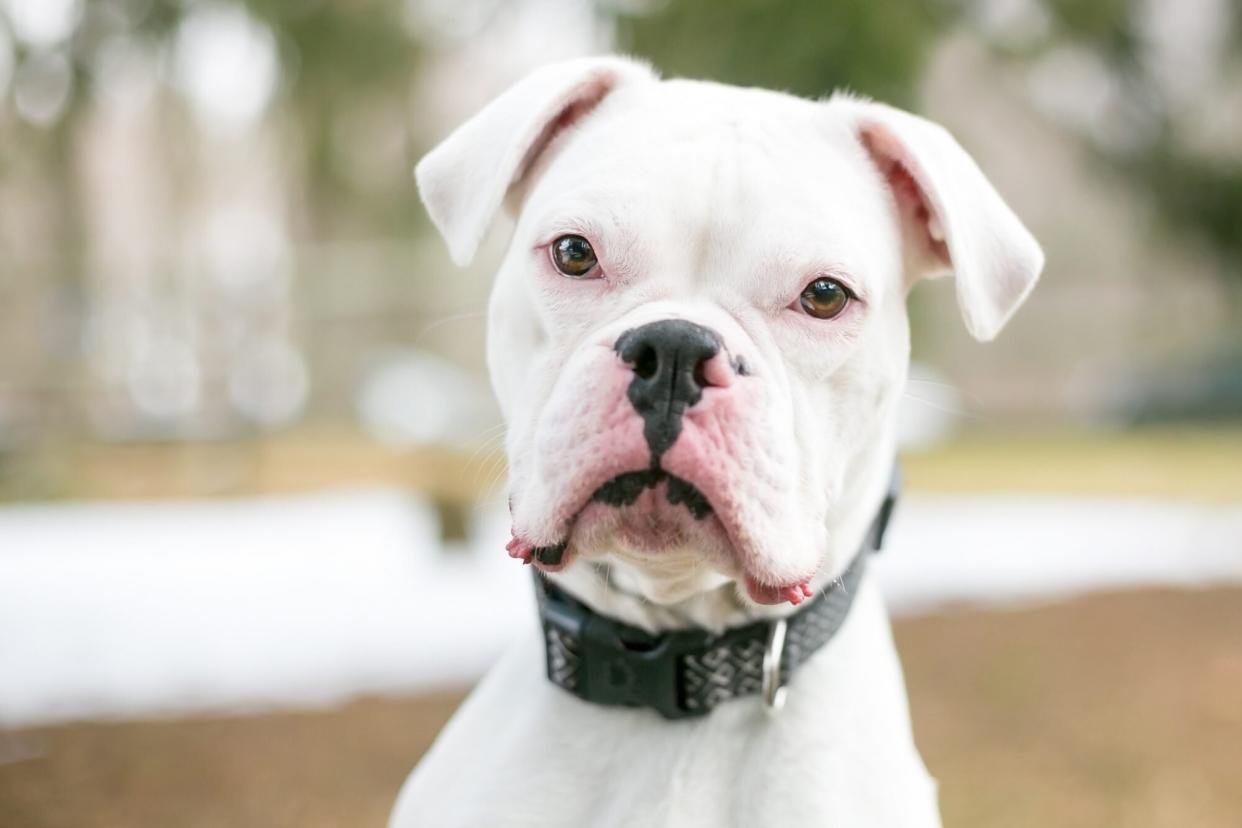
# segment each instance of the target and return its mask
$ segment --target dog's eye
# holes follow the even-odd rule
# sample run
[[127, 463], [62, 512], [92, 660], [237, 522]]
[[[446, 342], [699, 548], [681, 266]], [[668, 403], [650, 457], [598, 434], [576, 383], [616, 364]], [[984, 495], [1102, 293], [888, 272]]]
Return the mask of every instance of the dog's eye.
[[564, 275], [575, 278], [588, 277], [597, 265], [596, 255], [589, 241], [580, 235], [566, 235], [558, 238], [552, 243], [551, 254], [555, 267]]
[[800, 296], [801, 307], [809, 314], [820, 319], [831, 319], [841, 314], [852, 298], [848, 288], [836, 280], [824, 276], [809, 283]]

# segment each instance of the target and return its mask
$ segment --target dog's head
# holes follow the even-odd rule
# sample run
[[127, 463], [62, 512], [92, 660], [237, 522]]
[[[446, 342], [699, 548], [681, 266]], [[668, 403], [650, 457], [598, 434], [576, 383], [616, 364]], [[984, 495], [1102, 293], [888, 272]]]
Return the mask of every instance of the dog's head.
[[421, 161], [416, 174], [428, 210], [458, 263], [468, 263], [496, 212], [507, 203], [517, 223], [491, 299], [488, 352], [492, 382], [507, 420], [514, 549], [552, 572], [579, 558], [611, 557], [640, 572], [647, 597], [667, 603], [733, 579], [759, 604], [800, 600], [817, 571], [834, 576], [848, 561], [878, 501], [892, 454], [895, 408], [904, 384], [909, 350], [905, 295], [916, 279], [952, 272], [965, 325], [979, 340], [993, 337], [1025, 297], [1043, 265], [1039, 246], [950, 134], [928, 121], [879, 104], [842, 96], [815, 102], [767, 91], [659, 78], [641, 64], [618, 58], [591, 58], [540, 68], [490, 104]]

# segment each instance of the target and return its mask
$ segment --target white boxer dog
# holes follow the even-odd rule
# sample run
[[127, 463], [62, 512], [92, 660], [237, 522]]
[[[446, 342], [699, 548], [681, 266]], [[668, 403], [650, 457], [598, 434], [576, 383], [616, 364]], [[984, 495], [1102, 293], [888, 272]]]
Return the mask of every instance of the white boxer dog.
[[502, 204], [515, 216], [514, 232], [491, 294], [488, 343], [489, 372], [507, 424], [513, 558], [535, 563], [542, 614], [468, 698], [406, 783], [390, 820], [394, 828], [513, 826], [830, 826], [866, 828], [939, 825], [936, 790], [913, 744], [903, 681], [882, 599], [861, 565], [880, 520], [895, 453], [895, 419], [910, 356], [905, 294], [922, 277], [952, 272], [965, 326], [980, 341], [993, 338], [1032, 288], [1044, 263], [1038, 244], [955, 140], [937, 125], [890, 107], [842, 94], [814, 102], [775, 92], [658, 77], [645, 64], [603, 56], [549, 65], [518, 82], [426, 156], [415, 170], [423, 198], [456, 263], [466, 265]]

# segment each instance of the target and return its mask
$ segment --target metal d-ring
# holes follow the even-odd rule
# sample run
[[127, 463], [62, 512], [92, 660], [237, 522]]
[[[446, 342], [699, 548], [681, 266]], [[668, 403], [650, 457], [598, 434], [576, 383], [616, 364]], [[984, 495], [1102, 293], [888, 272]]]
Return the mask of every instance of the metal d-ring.
[[764, 705], [769, 713], [779, 712], [785, 703], [786, 689], [781, 676], [781, 664], [787, 629], [787, 623], [783, 617], [774, 621], [769, 628], [766, 646], [762, 662], [762, 681], [761, 692]]

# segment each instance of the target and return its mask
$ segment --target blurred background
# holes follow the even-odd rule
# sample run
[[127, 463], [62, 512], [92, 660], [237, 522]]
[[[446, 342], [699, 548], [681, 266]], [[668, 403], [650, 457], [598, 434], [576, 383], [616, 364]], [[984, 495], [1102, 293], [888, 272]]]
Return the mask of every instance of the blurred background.
[[401, 779], [516, 625], [534, 622], [527, 581], [504, 558], [502, 426], [485, 380], [483, 307], [508, 228], [499, 226], [471, 269], [454, 269], [419, 204], [410, 169], [424, 151], [528, 69], [553, 59], [617, 50], [647, 58], [664, 73], [778, 88], [815, 98], [843, 87], [915, 110], [949, 126], [1044, 245], [1049, 266], [1031, 299], [995, 344], [974, 344], [958, 322], [949, 281], [923, 284], [911, 298], [915, 362], [902, 429], [909, 495], [878, 571], [897, 620], [919, 742], [941, 786], [945, 825], [1238, 826], [1242, 817], [1242, 358], [1242, 10], [1226, 0], [487, 0], [0, 0], [0, 826], [382, 824]]

